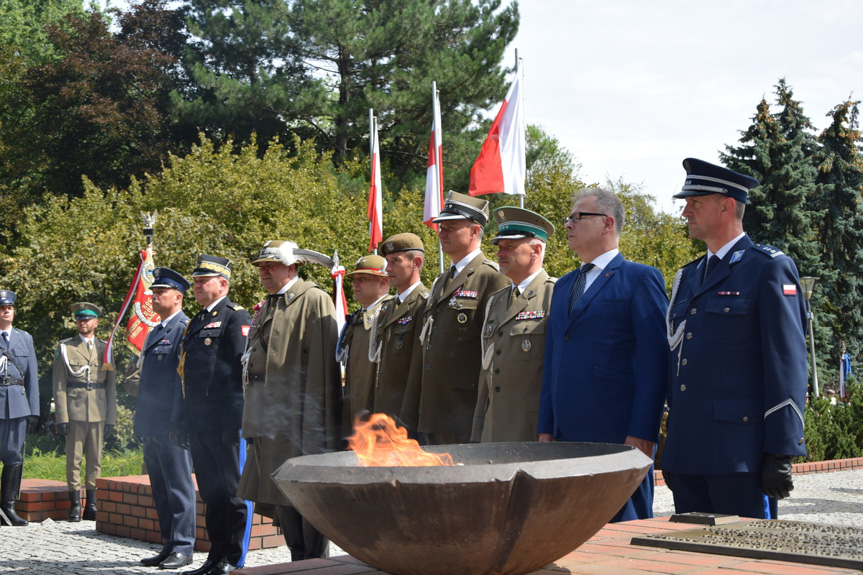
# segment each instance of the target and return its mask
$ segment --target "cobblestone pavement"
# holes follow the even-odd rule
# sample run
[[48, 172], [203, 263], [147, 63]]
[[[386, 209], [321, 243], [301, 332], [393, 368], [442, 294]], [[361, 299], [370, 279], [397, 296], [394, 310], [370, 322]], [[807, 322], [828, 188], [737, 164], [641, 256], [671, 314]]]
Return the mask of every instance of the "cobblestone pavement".
[[[144, 573], [172, 573], [141, 566], [138, 560], [157, 553], [161, 546], [130, 539], [106, 535], [95, 531], [95, 522], [89, 521], [74, 523], [48, 521], [19, 528], [0, 527], [0, 573], [47, 575], [109, 574], [126, 575]], [[807, 521], [845, 526], [863, 527], [863, 470], [856, 470], [799, 476], [795, 478], [795, 487], [791, 498], [779, 502], [780, 519]], [[289, 562], [290, 554], [285, 546], [277, 548], [249, 552], [246, 563], [249, 567]], [[667, 487], [657, 487], [654, 506], [656, 516], [667, 516], [673, 512], [672, 497]], [[201, 565], [206, 558], [206, 553], [196, 553], [194, 563], [187, 570]], [[331, 554], [342, 554], [338, 548], [331, 546]]]

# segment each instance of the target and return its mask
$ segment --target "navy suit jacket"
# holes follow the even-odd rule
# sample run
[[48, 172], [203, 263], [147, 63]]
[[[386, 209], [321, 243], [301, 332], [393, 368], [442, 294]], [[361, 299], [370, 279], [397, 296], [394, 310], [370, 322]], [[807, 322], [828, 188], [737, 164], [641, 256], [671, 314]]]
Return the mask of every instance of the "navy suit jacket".
[[177, 371], [180, 348], [184, 331], [190, 319], [181, 311], [173, 317], [165, 328], [157, 332], [158, 327], [151, 330], [142, 350], [143, 358], [134, 423], [135, 434], [139, 436], [152, 436], [167, 435], [173, 424], [177, 422], [182, 399], [181, 379]]
[[547, 331], [538, 432], [551, 434], [560, 440], [621, 443], [629, 436], [657, 442], [667, 379], [667, 344], [665, 334], [666, 291], [661, 273], [653, 267], [626, 261], [619, 253], [586, 291], [572, 314], [568, 311], [570, 296], [578, 271], [571, 272], [560, 279], [554, 289]]
[[[30, 416], [38, 416], [40, 411], [39, 406], [39, 392], [36, 356], [31, 334], [11, 327], [9, 346], [6, 351], [13, 360], [7, 362], [7, 366], [2, 375], [25, 380], [23, 386], [0, 386], [0, 419], [13, 419]], [[2, 337], [0, 339], [0, 347], [5, 348]], [[23, 372], [16, 368], [15, 363]]]
[[758, 473], [764, 453], [806, 455], [803, 431], [803, 412], [808, 381], [807, 356], [804, 331], [805, 303], [794, 262], [775, 248], [754, 245], [746, 235], [737, 242], [705, 279], [704, 257], [682, 268], [680, 284], [669, 315], [675, 332], [685, 320], [680, 347], [671, 352], [668, 397], [669, 408], [668, 435], [662, 457], [662, 468], [668, 471], [689, 474]]

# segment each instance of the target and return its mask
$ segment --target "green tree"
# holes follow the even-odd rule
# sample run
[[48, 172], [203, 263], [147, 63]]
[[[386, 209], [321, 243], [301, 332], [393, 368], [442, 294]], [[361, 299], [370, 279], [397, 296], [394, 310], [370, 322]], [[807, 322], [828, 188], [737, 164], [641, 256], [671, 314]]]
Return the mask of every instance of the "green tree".
[[863, 216], [860, 209], [863, 190], [863, 159], [860, 152], [860, 132], [858, 128], [858, 101], [848, 100], [836, 106], [828, 115], [832, 122], [818, 138], [822, 148], [814, 155], [818, 173], [817, 181], [820, 193], [815, 202], [815, 208], [824, 214], [818, 221], [818, 236], [822, 247], [821, 257], [823, 265], [819, 285], [824, 297], [823, 307], [833, 316], [832, 328], [833, 334], [831, 360], [838, 361], [841, 344], [845, 344], [852, 357], [859, 357], [863, 346], [863, 261]]
[[54, 56], [54, 49], [48, 38], [46, 27], [50, 25], [62, 25], [64, 17], [69, 14], [84, 16], [83, 0], [0, 0], [0, 14], [4, 15], [0, 21], [0, 46], [13, 47], [18, 57], [23, 58], [27, 63], [37, 65], [44, 63]]

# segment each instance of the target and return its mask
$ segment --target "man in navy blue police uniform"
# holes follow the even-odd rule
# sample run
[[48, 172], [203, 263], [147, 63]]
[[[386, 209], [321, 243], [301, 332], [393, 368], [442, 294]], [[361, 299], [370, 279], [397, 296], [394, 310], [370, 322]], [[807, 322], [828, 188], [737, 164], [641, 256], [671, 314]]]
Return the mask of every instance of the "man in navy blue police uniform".
[[795, 263], [776, 248], [754, 244], [743, 230], [742, 221], [749, 190], [759, 185], [756, 179], [692, 158], [683, 161], [687, 174], [683, 190], [674, 196], [687, 200], [682, 214], [688, 221], [691, 237], [707, 242], [707, 255], [680, 269], [675, 277], [667, 321], [670, 357], [668, 434], [661, 461], [678, 512], [704, 512], [766, 518], [764, 493], [774, 499], [787, 497], [792, 488], [791, 457], [806, 455], [803, 430], [803, 412], [808, 379], [804, 330], [805, 306]]
[[183, 379], [183, 397], [179, 429], [175, 435], [176, 443], [189, 443], [200, 495], [207, 506], [205, 521], [211, 546], [206, 563], [186, 575], [222, 575], [235, 569], [243, 556], [242, 546], [248, 512], [245, 503], [236, 495], [240, 472], [239, 457], [243, 399], [241, 359], [251, 323], [250, 313], [227, 298], [232, 267], [229, 259], [201, 254], [193, 274], [195, 300], [205, 308], [190, 321], [183, 338], [179, 370]]
[[144, 566], [157, 566], [161, 569], [176, 569], [191, 563], [195, 538], [195, 488], [192, 479], [192, 463], [189, 451], [170, 443], [169, 430], [176, 424], [182, 400], [181, 380], [177, 371], [182, 337], [189, 320], [182, 310], [183, 297], [190, 284], [182, 275], [169, 268], [155, 268], [153, 272], [152, 307], [162, 320], [149, 333], [139, 359], [141, 369], [134, 423], [135, 434], [142, 438], [144, 460], [149, 477], [158, 518], [163, 547], [158, 555], [140, 560]]
[[26, 526], [28, 522], [16, 514], [14, 504], [20, 490], [23, 469], [24, 445], [28, 420], [34, 426], [39, 415], [39, 395], [36, 359], [32, 337], [26, 332], [12, 327], [17, 296], [14, 292], [0, 289], [0, 461], [3, 465], [0, 489], [0, 523], [16, 526]]
[[[600, 189], [585, 189], [576, 196], [571, 212], [564, 220], [569, 245], [584, 265], [559, 279], [554, 288], [547, 327], [538, 423], [539, 441], [579, 441], [623, 444], [636, 447], [649, 457], [653, 457], [658, 439], [667, 378], [667, 359], [663, 334], [667, 299], [664, 279], [657, 268], [625, 260], [619, 249], [619, 240], [625, 221], [625, 208], [614, 193]], [[653, 517], [653, 467], [636, 490], [611, 521], [625, 521]]]

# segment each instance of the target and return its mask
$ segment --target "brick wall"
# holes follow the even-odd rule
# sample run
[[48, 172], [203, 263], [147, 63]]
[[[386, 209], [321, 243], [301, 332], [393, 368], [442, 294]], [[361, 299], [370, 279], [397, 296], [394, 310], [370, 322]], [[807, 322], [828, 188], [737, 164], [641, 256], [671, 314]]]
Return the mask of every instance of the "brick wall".
[[[96, 529], [101, 532], [159, 544], [161, 540], [156, 512], [147, 475], [113, 478], [101, 478], [97, 480], [97, 510]], [[15, 511], [23, 518], [36, 523], [49, 518], [55, 520], [66, 520], [70, 507], [67, 488], [65, 482], [34, 479], [25, 479], [22, 483], [22, 489]], [[254, 513], [249, 548], [253, 550], [277, 547], [284, 544], [284, 539], [269, 519]], [[208, 551], [210, 546], [205, 527], [204, 504], [196, 492], [196, 551]], [[82, 489], [81, 498], [84, 504], [85, 494]]]

